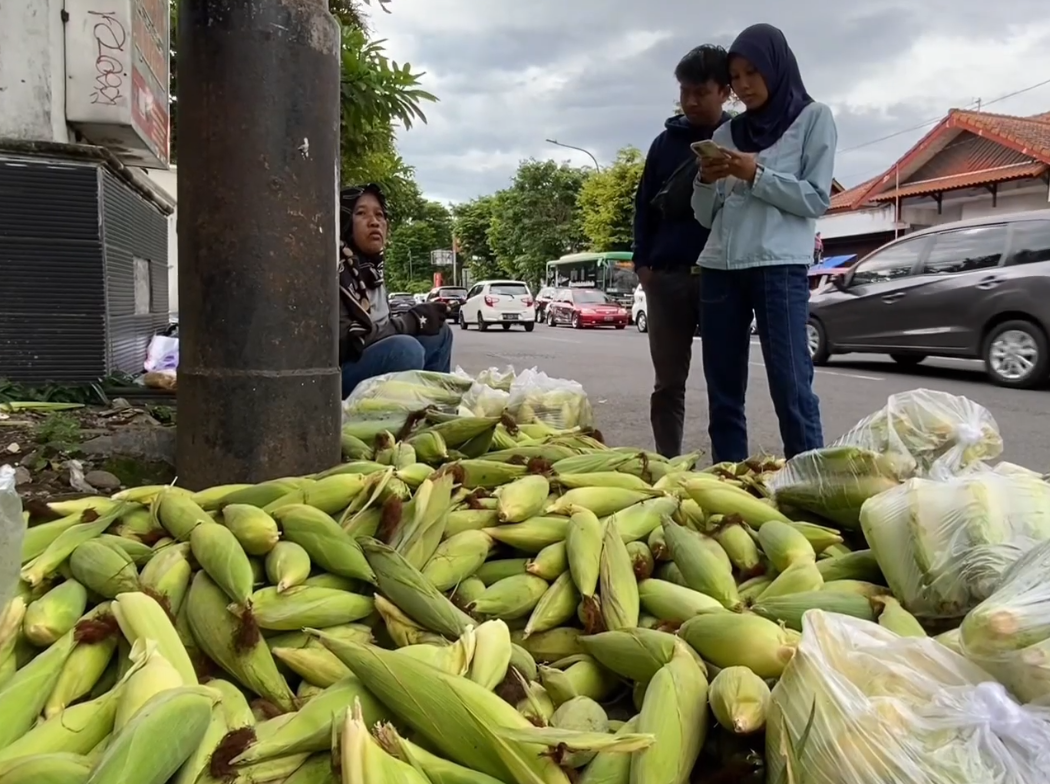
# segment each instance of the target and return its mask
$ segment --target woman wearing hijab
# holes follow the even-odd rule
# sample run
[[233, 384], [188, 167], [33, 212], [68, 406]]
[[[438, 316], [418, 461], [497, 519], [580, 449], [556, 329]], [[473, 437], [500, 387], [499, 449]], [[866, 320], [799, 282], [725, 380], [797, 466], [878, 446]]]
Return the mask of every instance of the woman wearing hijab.
[[441, 303], [422, 303], [400, 315], [390, 315], [384, 276], [384, 253], [388, 227], [388, 212], [385, 198], [378, 185], [369, 184], [344, 189], [340, 195], [340, 247], [339, 280], [340, 302], [339, 358], [342, 369], [342, 394], [345, 399], [363, 380], [387, 373], [414, 370], [451, 371], [452, 333], [446, 323], [447, 310]]
[[718, 154], [701, 154], [692, 207], [699, 222], [712, 230], [697, 263], [702, 267], [702, 353], [709, 400], [709, 429], [714, 461], [741, 461], [749, 455], [745, 413], [745, 398], [750, 358], [750, 326], [754, 317], [786, 456], [823, 446], [819, 402], [812, 388], [813, 368], [807, 341], [809, 287], [806, 273], [812, 261], [816, 219], [829, 208], [837, 131], [830, 108], [811, 99], [802, 81], [797, 61], [780, 29], [760, 23], [744, 30], [729, 49], [730, 84], [746, 110], [719, 128], [711, 139], [721, 148]]

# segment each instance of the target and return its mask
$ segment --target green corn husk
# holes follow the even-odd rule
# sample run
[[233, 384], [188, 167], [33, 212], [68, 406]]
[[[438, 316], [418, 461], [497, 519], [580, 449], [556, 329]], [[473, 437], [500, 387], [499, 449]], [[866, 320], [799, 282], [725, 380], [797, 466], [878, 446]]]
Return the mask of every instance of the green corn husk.
[[118, 687], [94, 700], [67, 708], [51, 718], [40, 723], [16, 741], [0, 750], [0, 765], [21, 757], [49, 754], [64, 753], [86, 755], [112, 731], [120, 693]]
[[710, 683], [709, 700], [712, 712], [720, 725], [731, 732], [738, 734], [750, 734], [761, 730], [765, 725], [770, 703], [770, 690], [767, 684], [747, 667], [736, 666], [721, 670]]
[[390, 755], [410, 765], [424, 776], [430, 784], [503, 784], [486, 774], [471, 770], [437, 756], [400, 736], [392, 724], [386, 723], [376, 728], [373, 733], [380, 746]]
[[903, 637], [927, 637], [926, 631], [914, 615], [905, 610], [897, 600], [891, 596], [880, 596], [872, 599], [872, 603], [879, 608], [878, 621], [879, 625], [890, 630]]
[[805, 536], [789, 524], [776, 521], [771, 525], [763, 525], [758, 532], [759, 543], [763, 552], [778, 572], [784, 572], [792, 563], [816, 561], [816, 552]]
[[742, 575], [751, 576], [761, 569], [761, 555], [755, 541], [745, 525], [741, 523], [729, 522], [720, 527], [714, 534], [715, 538], [723, 548], [733, 565]]
[[478, 569], [474, 576], [479, 579], [487, 586], [491, 585], [508, 577], [527, 573], [528, 559], [522, 558], [489, 560]]
[[186, 684], [195, 684], [197, 681], [191, 658], [175, 627], [161, 605], [145, 593], [135, 592], [118, 595], [111, 606], [111, 610], [126, 640], [132, 644], [144, 639], [154, 641], [164, 657], [178, 671]]
[[51, 589], [40, 598], [29, 604], [25, 611], [22, 627], [22, 633], [28, 641], [39, 647], [44, 647], [51, 644], [71, 630], [84, 613], [87, 605], [88, 597], [86, 589], [78, 581], [68, 580]]
[[475, 625], [474, 620], [457, 608], [427, 580], [423, 574], [393, 549], [375, 540], [362, 540], [361, 545], [375, 576], [380, 592], [411, 619], [428, 630], [456, 639], [469, 627]]
[[[321, 630], [328, 634], [343, 639], [364, 644], [374, 644], [372, 629], [365, 624], [349, 623], [324, 628]], [[316, 638], [302, 630], [298, 630], [267, 637], [266, 641], [271, 650], [277, 648], [304, 648], [317, 646]]]
[[86, 784], [92, 770], [92, 760], [88, 757], [75, 754], [59, 754], [36, 755], [20, 758], [0, 766], [0, 780], [6, 784]]
[[458, 607], [462, 609], [468, 606], [480, 596], [486, 589], [486, 585], [480, 580], [475, 577], [469, 577], [461, 582], [450, 592], [449, 597], [452, 602]]
[[94, 512], [85, 512], [81, 518], [82, 522], [63, 531], [52, 541], [46, 547], [40, 555], [25, 563], [20, 573], [21, 579], [30, 586], [35, 588], [56, 571], [71, 555], [82, 544], [98, 537], [120, 518], [125, 511], [132, 508], [130, 504], [118, 503], [100, 516], [94, 518]]
[[816, 554], [820, 554], [828, 548], [844, 542], [840, 532], [835, 529], [806, 522], [791, 522], [791, 527], [803, 535], [812, 546]]
[[655, 529], [660, 528], [663, 519], [674, 514], [681, 503], [676, 498], [670, 497], [656, 497], [628, 507], [612, 515], [609, 519], [615, 519], [619, 531], [625, 542], [629, 542], [647, 539]]
[[513, 654], [513, 647], [509, 627], [502, 620], [493, 620], [480, 624], [473, 632], [474, 649], [467, 676], [474, 682], [490, 690], [496, 688], [506, 678]]
[[568, 778], [553, 761], [543, 756], [541, 747], [500, 741], [493, 731], [495, 727], [531, 727], [527, 720], [511, 706], [493, 693], [466, 679], [452, 676], [398, 653], [334, 640], [321, 635], [320, 639], [355, 672], [370, 691], [393, 711], [399, 719], [419, 733], [440, 752], [455, 762], [503, 781], [519, 784], [568, 784]]
[[[633, 755], [619, 752], [599, 752], [582, 772], [576, 784], [630, 784], [630, 773]], [[617, 736], [627, 735], [635, 732], [637, 728], [638, 717], [634, 717], [616, 731]]]
[[680, 642], [671, 661], [660, 669], [648, 684], [636, 728], [637, 733], [650, 735], [655, 738], [655, 744], [632, 757], [630, 778], [631, 784], [683, 784], [687, 782], [706, 739], [708, 684], [705, 673]]
[[476, 615], [512, 620], [525, 617], [533, 611], [549, 588], [548, 582], [529, 574], [523, 574], [508, 577], [489, 586], [469, 607], [470, 611]]
[[279, 593], [301, 584], [309, 578], [312, 565], [309, 555], [305, 549], [293, 542], [278, 542], [266, 557], [265, 566], [268, 579], [276, 588]]
[[550, 484], [545, 476], [538, 474], [530, 474], [500, 488], [497, 492], [498, 504], [497, 508], [499, 520], [503, 523], [520, 523], [530, 518], [541, 514], [550, 493]]
[[719, 556], [695, 533], [672, 522], [665, 522], [663, 530], [672, 557], [690, 588], [718, 600], [727, 609], [738, 609], [741, 604], [732, 570], [727, 557], [723, 558]]
[[605, 524], [600, 561], [599, 576], [601, 596], [601, 613], [605, 628], [611, 631], [621, 629], [635, 628], [638, 624], [640, 608], [637, 580], [634, 571], [634, 564], [617, 528], [615, 521], [611, 520]]
[[220, 679], [214, 679], [207, 682], [208, 688], [219, 693], [221, 697], [219, 705], [223, 713], [226, 725], [231, 730], [254, 726], [255, 722], [254, 715], [243, 692], [236, 686], [228, 681]]
[[759, 575], [748, 580], [742, 583], [738, 586], [738, 592], [742, 601], [749, 607], [772, 583], [775, 577], [768, 575]]
[[251, 556], [264, 556], [270, 552], [279, 541], [280, 533], [277, 523], [267, 512], [254, 506], [245, 504], [229, 504], [224, 507], [222, 513], [223, 523], [233, 534], [246, 553]]
[[549, 586], [533, 610], [524, 629], [524, 636], [528, 637], [534, 634], [551, 630], [563, 625], [575, 617], [581, 598], [569, 572], [564, 572]]
[[572, 511], [565, 540], [569, 569], [578, 590], [585, 600], [594, 596], [597, 591], [599, 583], [603, 534], [602, 524], [594, 513], [585, 508]]
[[211, 758], [230, 730], [225, 713], [220, 705], [215, 705], [212, 709], [210, 722], [201, 742], [188, 759], [179, 769], [171, 784], [195, 784], [209, 770]]
[[185, 598], [192, 575], [192, 566], [188, 558], [190, 551], [190, 545], [186, 543], [169, 546], [163, 549], [142, 568], [139, 578], [142, 589], [165, 599], [172, 614], [177, 614]]
[[78, 546], [70, 556], [69, 565], [71, 574], [87, 588], [108, 599], [113, 599], [119, 593], [139, 590], [138, 572], [133, 560], [125, 551], [102, 542], [99, 538], [94, 538]]
[[440, 591], [446, 591], [458, 585], [465, 579], [472, 576], [485, 561], [493, 546], [493, 539], [484, 531], [465, 531], [446, 539], [440, 544], [422, 570], [422, 574]]
[[519, 632], [512, 634], [512, 641], [519, 645], [533, 656], [535, 661], [541, 663], [555, 662], [572, 656], [585, 654], [585, 650], [581, 641], [584, 635], [582, 630], [571, 627], [562, 627], [539, 633], [535, 633], [526, 638]]
[[80, 524], [82, 520], [82, 511], [61, 518], [27, 528], [24, 535], [21, 552], [21, 564], [25, 564], [38, 556], [64, 532]]
[[325, 513], [306, 505], [289, 505], [276, 510], [272, 515], [281, 527], [284, 540], [298, 544], [306, 550], [314, 564], [330, 573], [349, 578], [362, 580], [375, 584], [376, 578], [358, 543], [333, 519]]
[[679, 631], [680, 637], [692, 647], [704, 660], [720, 668], [735, 666], [747, 666], [761, 678], [779, 678], [785, 667], [794, 655], [799, 639], [799, 633], [781, 628], [778, 624], [756, 615], [723, 612], [698, 615], [683, 624]]
[[640, 604], [645, 612], [666, 622], [680, 624], [699, 614], [725, 611], [724, 605], [716, 599], [687, 587], [663, 580], [651, 579], [642, 582], [638, 585]]
[[110, 611], [110, 603], [103, 603], [82, 619], [73, 630], [76, 645], [67, 659], [55, 684], [47, 698], [43, 711], [44, 718], [49, 719], [60, 713], [70, 704], [91, 693], [111, 662], [118, 643], [120, 632]]
[[424, 481], [416, 493], [412, 501], [413, 514], [410, 520], [399, 528], [391, 540], [391, 546], [404, 557], [407, 562], [418, 569], [422, 569], [438, 548], [444, 536], [448, 515], [452, 507], [451, 499], [454, 481], [452, 474], [442, 474], [435, 478]]
[[114, 720], [114, 728], [118, 733], [150, 698], [166, 690], [186, 685], [180, 673], [163, 655], [158, 649], [157, 642], [151, 639], [139, 638], [132, 646], [128, 658], [132, 666], [121, 681], [120, 696]]
[[852, 594], [819, 590], [767, 598], [763, 596], [750, 608], [755, 614], [772, 621], [783, 623], [789, 628], [798, 631], [802, 631], [802, 617], [808, 610], [818, 609], [875, 622], [876, 617], [871, 600], [863, 596]]
[[[641, 581], [652, 577], [656, 567], [652, 553], [648, 546], [645, 542], [637, 541], [626, 543], [626, 549], [631, 560], [633, 572], [637, 581]], [[614, 524], [614, 519], [610, 518], [610, 524]]]
[[73, 633], [69, 632], [18, 670], [0, 689], [0, 716], [4, 717], [0, 724], [0, 749], [5, 748], [28, 731], [42, 710], [75, 644]]
[[301, 677], [303, 681], [323, 689], [332, 686], [352, 674], [341, 661], [314, 639], [308, 646], [293, 648], [274, 647], [271, 651], [273, 656], [290, 670]]
[[783, 572], [778, 575], [757, 597], [758, 602], [776, 597], [812, 591], [820, 591], [824, 586], [824, 580], [816, 566], [815, 562], [802, 561], [792, 564]]
[[598, 517], [605, 517], [619, 512], [653, 497], [655, 491], [648, 491], [609, 487], [585, 487], [568, 491], [547, 507], [546, 514], [568, 514], [579, 508], [588, 510]]
[[885, 585], [885, 579], [874, 554], [869, 548], [833, 558], [818, 560], [817, 565], [826, 583], [841, 580], [859, 580], [881, 585]]
[[498, 524], [498, 511], [488, 509], [468, 509], [451, 510], [446, 523], [445, 534], [446, 539], [465, 531], [478, 530], [494, 527]]
[[[342, 784], [341, 778], [333, 769], [333, 761], [331, 752], [311, 755], [298, 769], [284, 780], [282, 784]], [[199, 784], [206, 784], [204, 781]]]
[[96, 540], [100, 542], [123, 551], [130, 557], [137, 567], [141, 567], [150, 561], [156, 552], [153, 548], [136, 540], [111, 534], [102, 534]]
[[265, 735], [233, 759], [233, 765], [245, 766], [294, 754], [320, 752], [330, 748], [333, 727], [341, 724], [348, 706], [356, 704], [360, 705], [365, 721], [370, 728], [378, 722], [389, 720], [390, 716], [381, 703], [365, 689], [362, 683], [356, 676], [350, 675], [323, 691], [283, 723], [273, 732]]
[[853, 593], [871, 598], [890, 595], [892, 593], [888, 587], [884, 586], [857, 580], [834, 580], [824, 582], [823, 590], [839, 592]]
[[632, 681], [647, 682], [665, 665], [670, 662], [675, 650], [675, 635], [664, 632], [641, 628], [617, 630], [584, 637], [581, 641], [586, 651], [611, 672]]
[[225, 594], [204, 572], [198, 572], [193, 581], [185, 603], [186, 617], [194, 638], [203, 652], [247, 688], [287, 712], [295, 709], [294, 696], [279, 671], [267, 646], [254, 628], [228, 611]]
[[204, 739], [211, 721], [212, 707], [218, 697], [217, 693], [200, 686], [187, 686], [160, 693], [143, 706], [132, 721], [114, 738], [96, 765], [89, 780], [90, 784], [129, 784], [128, 775], [133, 775], [135, 784], [165, 784], [191, 756]]
[[377, 592], [374, 598], [376, 610], [382, 621], [385, 631], [397, 648], [418, 644], [429, 644], [441, 646], [450, 645], [449, 641], [446, 637], [428, 630], [414, 621], [395, 605]]
[[569, 518], [553, 516], [531, 517], [522, 523], [503, 525], [484, 529], [487, 534], [497, 541], [522, 552], [533, 554], [538, 553], [546, 547], [565, 540], [569, 525]]
[[513, 642], [513, 636], [512, 634], [511, 655], [508, 670], [514, 670], [519, 674], [527, 681], [535, 681], [538, 676], [538, 668], [536, 662], [531, 653], [519, 645]]
[[604, 701], [615, 691], [619, 684], [619, 680], [613, 673], [601, 666], [591, 657], [583, 655], [563, 670], [555, 666], [539, 666], [540, 681], [556, 707], [576, 697], [588, 697], [599, 702]]
[[246, 606], [251, 597], [255, 579], [250, 560], [231, 530], [215, 523], [208, 523], [197, 526], [192, 532], [190, 538], [191, 549], [194, 557], [211, 579], [224, 591], [231, 601], [240, 606]]
[[251, 611], [256, 623], [263, 629], [278, 631], [292, 631], [308, 627], [326, 627], [350, 623], [366, 617], [374, 611], [374, 603], [372, 598], [349, 592], [305, 585], [291, 588], [281, 594], [276, 587], [263, 588], [251, 595]]
[[544, 548], [533, 558], [527, 562], [526, 571], [531, 574], [551, 582], [568, 571], [568, 563], [567, 548], [564, 541], [560, 541]]

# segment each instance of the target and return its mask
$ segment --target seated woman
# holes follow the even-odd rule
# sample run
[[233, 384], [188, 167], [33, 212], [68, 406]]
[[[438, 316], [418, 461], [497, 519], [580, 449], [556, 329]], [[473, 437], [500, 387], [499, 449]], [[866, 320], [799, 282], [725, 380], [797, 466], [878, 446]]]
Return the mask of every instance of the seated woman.
[[451, 372], [452, 333], [446, 322], [447, 310], [441, 303], [421, 303], [400, 315], [390, 315], [387, 290], [384, 281], [384, 252], [388, 230], [388, 214], [385, 196], [376, 184], [345, 188], [340, 195], [340, 261], [338, 270], [340, 300], [339, 359], [342, 370], [342, 395], [344, 399], [364, 380], [388, 373], [415, 370]]

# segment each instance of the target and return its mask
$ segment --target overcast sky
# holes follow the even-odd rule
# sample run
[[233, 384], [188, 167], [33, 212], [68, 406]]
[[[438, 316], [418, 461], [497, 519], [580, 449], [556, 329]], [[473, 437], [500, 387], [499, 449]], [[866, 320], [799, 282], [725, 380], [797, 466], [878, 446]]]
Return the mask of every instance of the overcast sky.
[[[423, 86], [441, 99], [426, 110], [430, 123], [401, 134], [400, 149], [427, 196], [444, 201], [462, 201], [506, 187], [521, 158], [537, 157], [590, 165], [588, 156], [546, 144], [547, 137], [588, 149], [605, 163], [628, 143], [646, 149], [672, 111], [678, 93], [672, 70], [680, 57], [692, 47], [708, 41], [728, 45], [740, 29], [759, 20], [781, 26], [795, 50], [810, 94], [834, 108], [841, 139], [835, 175], [848, 187], [880, 173], [929, 129], [950, 107], [974, 107], [1050, 79], [1050, 16], [1040, 10], [1046, 0], [864, 0], [755, 0], [720, 3], [669, 0], [391, 0], [391, 15], [373, 11], [373, 26], [392, 57], [425, 72]], [[1050, 111], [1050, 83], [988, 105], [988, 111], [1024, 115]]]

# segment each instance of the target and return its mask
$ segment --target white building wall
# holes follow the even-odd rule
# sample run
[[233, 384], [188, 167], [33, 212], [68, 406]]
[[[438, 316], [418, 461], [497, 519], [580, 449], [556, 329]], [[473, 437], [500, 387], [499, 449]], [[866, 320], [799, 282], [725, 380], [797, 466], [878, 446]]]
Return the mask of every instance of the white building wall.
[[841, 213], [826, 215], [817, 220], [817, 230], [823, 239], [833, 239], [866, 235], [876, 233], [894, 231], [894, 209], [892, 205], [862, 209], [852, 212]]
[[[177, 222], [177, 205], [175, 210], [168, 218], [168, 262], [169, 284], [169, 312], [178, 313], [178, 255]], [[170, 170], [148, 169], [141, 170], [146, 176], [169, 195], [172, 202], [177, 203], [177, 166], [172, 166]]]
[[1015, 184], [1009, 183], [1002, 185], [996, 199], [987, 191], [967, 191], [965, 195], [952, 196], [948, 194], [944, 199], [940, 213], [932, 199], [909, 204], [906, 200], [902, 210], [902, 219], [916, 227], [925, 227], [1000, 214], [1050, 209], [1050, 192], [1045, 183], [1034, 184], [1030, 181]]
[[65, 119], [65, 52], [62, 14], [64, 0], [0, 0], [0, 118], [0, 138], [66, 143], [70, 141]]

